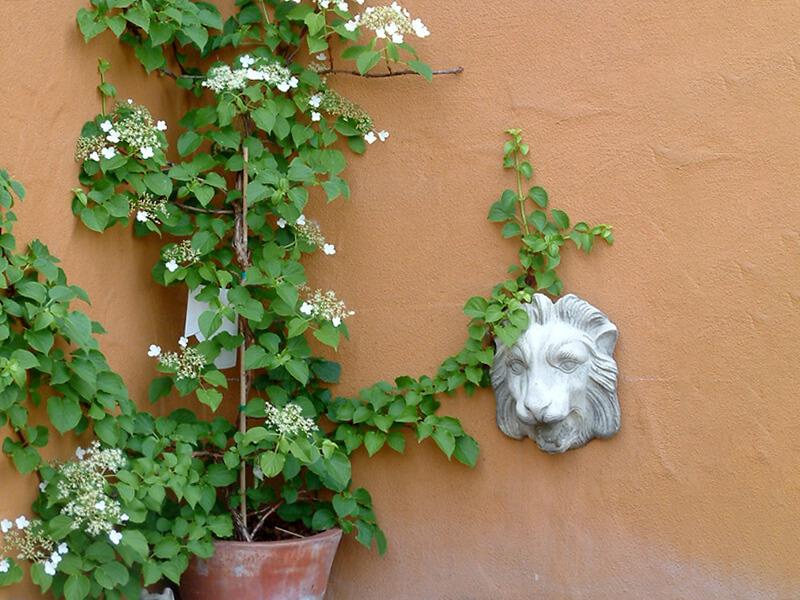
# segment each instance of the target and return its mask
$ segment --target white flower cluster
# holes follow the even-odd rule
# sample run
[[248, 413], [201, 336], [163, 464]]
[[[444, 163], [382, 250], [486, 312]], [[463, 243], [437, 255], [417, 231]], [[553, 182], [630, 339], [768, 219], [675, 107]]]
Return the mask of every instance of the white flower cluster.
[[333, 291], [323, 291], [319, 289], [308, 295], [301, 305], [300, 310], [301, 313], [312, 318], [318, 319], [329, 320], [336, 327], [340, 326], [343, 320], [351, 316], [355, 315], [355, 312], [347, 309], [344, 303], [338, 299]]
[[[63, 555], [67, 554], [69, 549], [66, 543], [57, 544], [46, 532], [43, 522], [37, 519], [30, 521], [26, 516], [22, 515], [13, 522], [4, 518], [0, 522], [0, 530], [3, 535], [3, 553], [9, 553], [16, 552], [16, 559], [40, 563], [48, 575], [55, 575], [57, 565], [61, 562]], [[11, 563], [6, 557], [0, 560], [0, 573], [7, 573], [11, 567]]]
[[418, 18], [412, 19], [409, 11], [395, 2], [388, 6], [369, 7], [361, 14], [356, 16], [345, 24], [345, 29], [353, 33], [359, 26], [363, 26], [373, 31], [377, 39], [390, 39], [393, 43], [400, 44], [404, 43], [405, 35], [413, 33], [419, 38], [425, 38], [429, 36], [430, 32], [425, 24]]
[[195, 263], [201, 254], [193, 248], [190, 240], [184, 240], [178, 244], [171, 246], [163, 251], [163, 257], [166, 269], [171, 272], [175, 272], [180, 267]]
[[[128, 516], [122, 512], [120, 504], [106, 493], [106, 478], [125, 466], [126, 461], [121, 449], [101, 449], [99, 442], [95, 441], [87, 448], [77, 448], [75, 454], [77, 460], [68, 461], [57, 468], [55, 477], [58, 500], [67, 501], [59, 514], [73, 518], [72, 529], [81, 529], [93, 537], [105, 533], [114, 545], [120, 544], [122, 534], [114, 528], [129, 520]], [[63, 558], [69, 551], [68, 544], [51, 539], [43, 522], [38, 519], [30, 520], [23, 514], [12, 521], [8, 519], [0, 519], [0, 531], [3, 535], [2, 551], [7, 554], [13, 549], [17, 554], [16, 558], [40, 563], [47, 575], [54, 576]], [[0, 573], [7, 573], [11, 566], [7, 558], [0, 559]], [[48, 488], [44, 481], [39, 488], [43, 492]]]
[[[307, 219], [302, 213], [292, 226], [298, 236], [304, 239], [313, 245], [321, 249], [325, 255], [332, 255], [336, 254], [336, 250], [335, 245], [327, 242], [318, 223]], [[281, 218], [277, 221], [278, 227], [282, 229], [286, 227], [288, 223], [285, 219]]]
[[160, 363], [163, 367], [176, 371], [176, 379], [195, 379], [199, 377], [206, 364], [206, 358], [196, 348], [188, 346], [188, 339], [185, 337], [181, 337], [178, 342], [181, 349], [180, 353], [172, 352], [163, 353], [160, 346], [153, 344], [149, 346], [148, 352], [148, 356], [154, 358], [158, 358]]
[[108, 495], [106, 489], [106, 477], [124, 467], [126, 462], [123, 452], [116, 448], [101, 449], [99, 442], [95, 441], [87, 449], [77, 448], [76, 453], [77, 460], [66, 463], [60, 468], [57, 489], [60, 500], [69, 500], [60, 513], [73, 518], [73, 529], [83, 529], [92, 536], [107, 534], [112, 543], [118, 544], [122, 535], [114, 528], [130, 519], [122, 511], [120, 503]]
[[202, 83], [202, 86], [210, 89], [219, 94], [226, 91], [235, 92], [243, 89], [247, 86], [246, 69], [232, 70], [228, 65], [222, 65], [213, 68], [208, 72], [207, 77]]
[[282, 92], [297, 88], [300, 81], [293, 75], [289, 69], [277, 63], [271, 63], [245, 54], [239, 60], [241, 68], [233, 69], [227, 65], [223, 65], [212, 68], [208, 73], [207, 77], [201, 85], [210, 89], [219, 94], [225, 92], [236, 92], [242, 90], [248, 85], [248, 81], [262, 81]]
[[150, 221], [156, 224], [160, 224], [162, 215], [166, 212], [167, 203], [165, 198], [154, 199], [149, 193], [145, 192], [142, 196], [138, 198], [132, 208], [132, 213], [135, 213], [137, 222], [146, 222]]
[[281, 410], [269, 402], [266, 402], [266, 423], [273, 427], [280, 434], [296, 437], [302, 433], [308, 437], [318, 430], [317, 426], [312, 419], [303, 417], [301, 408], [296, 403], [288, 403]]
[[79, 138], [75, 155], [78, 160], [88, 160], [99, 162], [101, 158], [112, 159], [121, 151], [130, 154], [137, 154], [144, 160], [155, 157], [155, 150], [162, 146], [162, 137], [160, 133], [168, 129], [165, 121], [154, 122], [149, 110], [144, 106], [136, 104], [130, 99], [125, 103], [118, 103], [112, 114], [99, 123], [102, 135], [86, 138]]

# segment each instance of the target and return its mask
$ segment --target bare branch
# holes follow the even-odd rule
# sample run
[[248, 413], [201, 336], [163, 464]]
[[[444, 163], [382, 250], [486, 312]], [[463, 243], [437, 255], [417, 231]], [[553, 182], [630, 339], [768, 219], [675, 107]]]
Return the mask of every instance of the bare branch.
[[182, 209], [194, 212], [202, 213], [207, 214], [234, 214], [234, 210], [228, 209], [212, 209], [189, 206], [179, 202], [175, 202], [176, 205]]
[[282, 528], [275, 525], [274, 529], [298, 538], [304, 538], [305, 536], [296, 533]]
[[[382, 73], [370, 73], [362, 74], [355, 70], [335, 69], [320, 70], [320, 74], [342, 74], [368, 78], [385, 78], [410, 75], [420, 75], [416, 71], [410, 70], [401, 70]], [[460, 74], [464, 72], [464, 68], [460, 66], [451, 68], [432, 71], [432, 75], [436, 76]]]

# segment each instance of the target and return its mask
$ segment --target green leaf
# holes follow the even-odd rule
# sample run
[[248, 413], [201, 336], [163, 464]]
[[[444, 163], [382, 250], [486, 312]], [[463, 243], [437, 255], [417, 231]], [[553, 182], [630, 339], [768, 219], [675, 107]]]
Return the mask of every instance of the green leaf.
[[552, 270], [542, 272], [536, 272], [535, 275], [537, 285], [539, 289], [547, 289], [556, 282], [557, 278], [556, 272]]
[[180, 545], [176, 539], [172, 537], [164, 537], [154, 546], [153, 553], [156, 557], [163, 559], [170, 559], [176, 556], [180, 551]]
[[38, 359], [30, 352], [26, 350], [18, 349], [11, 354], [11, 359], [16, 362], [19, 367], [26, 370], [40, 366]]
[[277, 113], [264, 107], [257, 109], [251, 113], [252, 118], [257, 127], [267, 133], [271, 133], [276, 121]]
[[169, 24], [160, 22], [155, 22], [150, 25], [149, 38], [150, 44], [153, 46], [161, 46], [168, 42], [172, 37], [174, 29]]
[[304, 21], [308, 29], [309, 36], [314, 36], [324, 29], [326, 22], [325, 15], [322, 13], [311, 12], [305, 16]]
[[471, 298], [465, 305], [464, 310], [464, 315], [474, 318], [484, 318], [489, 304], [485, 298], [476, 296]]
[[185, 156], [195, 151], [200, 145], [202, 141], [202, 137], [194, 131], [189, 130], [182, 134], [178, 139], [177, 146], [178, 151], [181, 156]]
[[516, 212], [515, 200], [512, 197], [510, 201], [505, 197], [495, 203], [491, 206], [487, 219], [492, 222], [502, 222], [515, 218]]
[[336, 524], [336, 518], [333, 512], [325, 508], [317, 509], [312, 518], [312, 528], [317, 531], [324, 531], [333, 528]]
[[143, 9], [135, 7], [126, 11], [124, 15], [125, 19], [144, 30], [146, 32], [148, 32], [150, 27], [150, 14]]
[[313, 332], [314, 337], [324, 344], [336, 349], [337, 349], [340, 341], [340, 331], [330, 323], [326, 322], [318, 329]]
[[107, 227], [109, 220], [108, 211], [102, 206], [97, 206], [93, 208], [84, 208], [79, 215], [83, 223], [90, 229], [97, 232], [103, 232]]
[[182, 28], [183, 33], [197, 46], [200, 51], [204, 50], [209, 38], [208, 30], [198, 24], [197, 26], [190, 26]]
[[364, 444], [369, 456], [372, 456], [382, 448], [386, 440], [386, 436], [384, 433], [375, 431], [368, 431], [364, 437]]
[[148, 396], [151, 403], [153, 403], [166, 396], [172, 391], [172, 377], [159, 377], [152, 380], [149, 386]]
[[207, 468], [206, 478], [209, 484], [215, 487], [225, 487], [235, 482], [238, 476], [237, 472], [234, 470], [230, 470], [223, 464], [212, 464]]
[[437, 445], [445, 453], [448, 458], [450, 458], [455, 450], [456, 442], [454, 435], [449, 431], [442, 428], [436, 427], [433, 432], [432, 436]]
[[214, 389], [207, 389], [197, 388], [196, 394], [200, 402], [210, 407], [213, 412], [216, 412], [223, 399], [223, 395], [218, 391]]
[[85, 8], [78, 9], [77, 18], [79, 28], [86, 42], [87, 42], [101, 33], [106, 29], [106, 24], [102, 21], [96, 20], [96, 13]]
[[359, 73], [363, 75], [370, 71], [373, 67], [377, 65], [381, 58], [381, 53], [370, 50], [364, 52], [359, 55], [356, 61], [356, 65]]
[[479, 452], [479, 445], [473, 438], [467, 435], [462, 435], [457, 438], [454, 455], [457, 460], [463, 464], [472, 467], [476, 465]]
[[420, 61], [413, 60], [408, 62], [408, 66], [414, 71], [424, 77], [428, 82], [432, 81], [433, 75], [431, 67], [425, 63]]
[[25, 474], [33, 472], [40, 463], [40, 456], [34, 447], [24, 447], [18, 446], [11, 452], [11, 456], [16, 468], [21, 474]]
[[276, 477], [282, 470], [286, 460], [285, 455], [275, 452], [267, 452], [261, 456], [259, 464], [265, 476], [269, 478]]
[[206, 206], [210, 203], [213, 198], [215, 194], [214, 188], [210, 186], [204, 185], [199, 185], [194, 190], [194, 194], [202, 206]]
[[335, 494], [332, 499], [332, 505], [337, 515], [341, 518], [357, 514], [358, 512], [358, 504], [354, 497], [346, 497], [340, 494]]
[[539, 231], [543, 232], [547, 226], [548, 222], [546, 214], [542, 210], [537, 210], [530, 214], [530, 220]]
[[394, 431], [389, 433], [387, 437], [387, 442], [390, 447], [394, 450], [399, 453], [403, 453], [405, 449], [406, 441], [404, 436], [401, 431]]
[[126, 529], [122, 535], [121, 545], [125, 547], [129, 548], [135, 552], [139, 558], [143, 561], [148, 557], [149, 549], [147, 541], [144, 535], [139, 531], [130, 529]]
[[315, 375], [322, 381], [328, 383], [338, 383], [340, 378], [341, 370], [339, 363], [333, 361], [321, 360], [321, 361], [313, 363], [311, 368]]
[[350, 482], [352, 466], [348, 458], [342, 451], [337, 450], [330, 458], [324, 461], [324, 471], [320, 474], [325, 486], [334, 491], [342, 491], [347, 487]]
[[20, 295], [33, 300], [40, 304], [44, 304], [47, 298], [47, 288], [41, 283], [34, 281], [25, 281], [16, 285], [15, 288]]
[[292, 285], [280, 285], [277, 289], [277, 293], [280, 298], [290, 307], [294, 307], [297, 303], [299, 294], [297, 288]]
[[112, 30], [116, 37], [120, 37], [125, 30], [127, 25], [125, 18], [121, 15], [114, 15], [116, 16], [106, 17], [105, 22], [110, 29]]
[[251, 345], [245, 352], [245, 368], [248, 370], [252, 370], [266, 367], [270, 362], [270, 357], [264, 348], [258, 345]]
[[91, 588], [91, 581], [85, 576], [78, 573], [70, 574], [64, 586], [64, 594], [66, 600], [82, 600], [88, 596]]
[[108, 562], [101, 565], [97, 568], [93, 570], [92, 574], [95, 580], [104, 588], [110, 590], [115, 590], [126, 584], [130, 578], [127, 568], [120, 562]]
[[546, 208], [548, 204], [548, 195], [545, 189], [536, 185], [535, 187], [530, 188], [528, 195], [536, 204], [542, 208]]
[[62, 434], [75, 428], [80, 421], [82, 414], [79, 402], [76, 398], [52, 396], [47, 400], [47, 413], [54, 427]]
[[135, 50], [135, 54], [148, 73], [153, 71], [166, 65], [166, 60], [162, 50], [161, 46], [151, 47], [143, 43], [137, 46]]
[[202, 375], [203, 380], [212, 385], [219, 387], [228, 388], [228, 382], [226, 376], [221, 372], [217, 370], [212, 370]]
[[144, 176], [144, 184], [155, 194], [159, 196], [169, 197], [172, 191], [172, 180], [166, 175], [162, 173], [151, 173]]
[[515, 221], [509, 221], [504, 224], [502, 231], [502, 236], [507, 239], [513, 237], [517, 236], [521, 234], [521, 229], [519, 224]]
[[309, 369], [308, 365], [305, 361], [298, 359], [293, 359], [288, 361], [285, 366], [288, 372], [299, 382], [304, 385], [308, 382], [309, 374]]
[[552, 212], [553, 219], [558, 227], [563, 230], [569, 228], [570, 220], [567, 214], [560, 210], [554, 209], [550, 212]]

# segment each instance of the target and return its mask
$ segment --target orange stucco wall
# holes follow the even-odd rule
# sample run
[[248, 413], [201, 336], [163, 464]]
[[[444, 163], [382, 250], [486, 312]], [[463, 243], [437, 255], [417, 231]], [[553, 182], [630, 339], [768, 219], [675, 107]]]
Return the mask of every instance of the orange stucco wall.
[[[797, 198], [800, 137], [800, 5], [790, 1], [761, 2], [608, 0], [596, 3], [511, 0], [496, 2], [405, 0], [434, 32], [420, 47], [437, 67], [464, 65], [466, 73], [427, 84], [412, 78], [365, 82], [343, 76], [332, 84], [367, 107], [393, 138], [351, 163], [352, 202], [311, 209], [339, 250], [334, 258], [316, 259], [309, 268], [320, 286], [331, 286], [359, 313], [351, 322], [352, 341], [341, 348], [344, 392], [404, 373], [430, 372], [462, 343], [465, 333], [461, 305], [471, 295], [487, 293], [513, 259], [514, 249], [485, 218], [489, 204], [508, 183], [499, 167], [503, 128], [517, 126], [527, 129], [538, 180], [572, 216], [614, 224], [619, 242], [586, 258], [573, 251], [564, 260], [566, 288], [599, 306], [615, 320], [621, 332], [618, 354], [623, 426], [617, 437], [556, 458], [502, 436], [495, 426], [491, 393], [444, 401], [481, 442], [482, 456], [475, 471], [449, 463], [430, 444], [355, 462], [356, 482], [370, 488], [391, 547], [383, 559], [347, 540], [336, 561], [330, 595], [335, 600], [451, 599], [800, 598], [800, 463], [798, 377], [800, 274], [800, 205]], [[103, 350], [142, 400], [153, 369], [145, 347], [165, 336], [177, 337], [182, 324], [182, 295], [153, 286], [148, 273], [158, 247], [117, 229], [101, 237], [85, 230], [71, 216], [68, 196], [78, 170], [71, 157], [73, 141], [82, 123], [96, 112], [94, 64], [100, 54], [114, 62], [113, 78], [123, 97], [133, 96], [173, 123], [178, 110], [169, 83], [146, 78], [112, 38], [84, 46], [72, 22], [81, 0], [49, 2], [46, 10], [29, 0], [2, 0], [0, 47], [5, 92], [0, 98], [0, 163], [28, 185], [30, 198], [19, 208], [21, 238], [42, 237], [61, 258], [70, 276], [93, 296], [90, 313], [108, 328]], [[0, 460], [0, 514], [12, 515], [25, 508], [34, 488]], [[38, 596], [22, 588], [0, 593], [3, 600]]]

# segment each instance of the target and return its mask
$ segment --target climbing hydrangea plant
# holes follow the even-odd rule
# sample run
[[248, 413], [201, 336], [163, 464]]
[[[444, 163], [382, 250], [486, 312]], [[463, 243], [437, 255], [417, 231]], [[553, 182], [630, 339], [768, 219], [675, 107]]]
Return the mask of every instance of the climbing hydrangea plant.
[[[416, 431], [420, 440], [432, 436], [447, 455], [474, 465], [478, 446], [454, 418], [436, 416], [439, 405], [432, 393], [387, 395], [385, 383], [374, 387], [358, 401], [332, 397], [329, 385], [339, 380], [339, 364], [311, 352], [310, 337], [334, 349], [348, 333], [346, 320], [355, 314], [333, 291], [314, 287], [301, 259], [314, 251], [333, 257], [337, 248], [309, 213], [315, 192], [330, 201], [350, 196], [342, 142], [358, 153], [389, 138], [389, 132], [376, 128], [368, 112], [331, 87], [334, 73], [370, 76], [418, 74], [430, 79], [434, 74], [408, 42], [431, 34], [422, 21], [397, 4], [370, 8], [362, 2], [237, 1], [235, 14], [223, 23], [213, 5], [201, 2], [95, 0], [77, 19], [87, 40], [108, 28], [133, 50], [145, 68], [173, 78], [196, 99], [178, 124], [181, 130], [174, 152], [166, 150], [166, 124], [153, 118], [147, 109], [130, 100], [116, 102], [110, 113], [103, 112], [84, 126], [76, 155], [81, 164], [80, 188], [75, 191], [73, 210], [89, 228], [99, 231], [133, 221], [136, 232], [169, 235], [152, 275], [163, 285], [185, 285], [205, 309], [199, 317], [197, 335], [182, 336], [177, 345], [155, 339], [148, 352], [165, 375], [154, 380], [149, 395], [154, 401], [177, 389], [230, 419], [211, 447], [201, 450], [221, 489], [213, 509], [231, 516], [238, 539], [278, 538], [287, 526], [301, 533], [338, 526], [384, 551], [386, 539], [376, 523], [368, 492], [351, 489], [350, 454], [364, 444], [371, 455], [385, 444], [402, 452], [407, 431]], [[234, 419], [223, 403], [230, 380], [237, 378], [240, 414]], [[116, 99], [116, 90], [106, 79], [107, 63], [100, 61], [100, 92], [104, 102]], [[238, 378], [215, 366], [229, 352], [239, 352]], [[334, 66], [334, 55], [355, 63], [353, 70]]]

